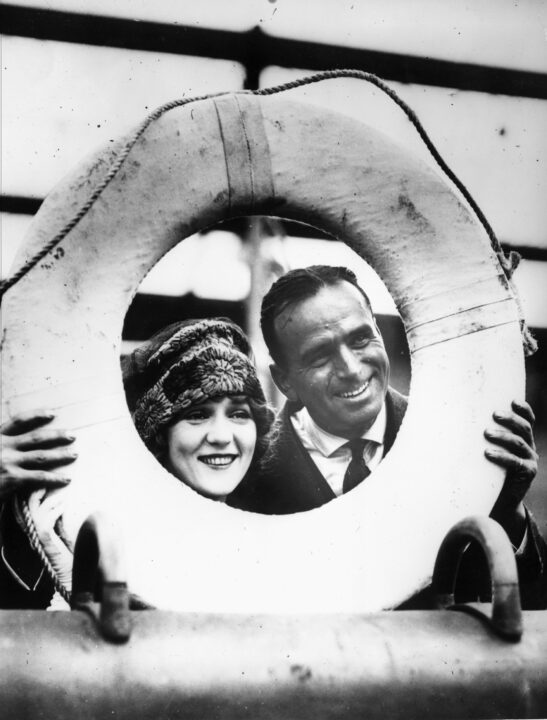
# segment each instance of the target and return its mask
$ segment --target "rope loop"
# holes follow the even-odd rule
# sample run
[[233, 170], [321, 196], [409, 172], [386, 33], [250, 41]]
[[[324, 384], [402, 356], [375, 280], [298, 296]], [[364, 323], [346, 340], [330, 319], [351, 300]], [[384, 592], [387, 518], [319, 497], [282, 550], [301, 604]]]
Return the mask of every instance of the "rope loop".
[[20, 499], [19, 504], [20, 511], [26, 527], [27, 536], [33, 549], [38, 555], [47, 574], [52, 581], [55, 589], [66, 602], [70, 604], [71, 594], [61, 581], [56, 572], [47, 555], [41, 542], [32, 516], [26, 499]]
[[[398, 105], [408, 117], [434, 159], [441, 169], [463, 196], [483, 226], [488, 236], [517, 302], [519, 312], [524, 352], [527, 357], [537, 351], [537, 343], [526, 325], [519, 296], [517, 291], [511, 280], [512, 275], [521, 257], [513, 250], [506, 255], [486, 217], [468, 190], [446, 163], [434, 145], [415, 113], [399, 95], [382, 80], [374, 74], [355, 69], [340, 69], [323, 71], [306, 77], [268, 88], [253, 90], [242, 90], [243, 94], [266, 96], [276, 94], [329, 79], [352, 78], [368, 82], [376, 86]], [[19, 281], [65, 238], [87, 213], [121, 168], [134, 145], [152, 123], [168, 111], [192, 103], [231, 94], [230, 92], [219, 92], [194, 97], [177, 99], [162, 105], [145, 118], [121, 150], [105, 177], [95, 188], [88, 199], [56, 236], [49, 241], [14, 274], [0, 283], [0, 304], [5, 293]]]

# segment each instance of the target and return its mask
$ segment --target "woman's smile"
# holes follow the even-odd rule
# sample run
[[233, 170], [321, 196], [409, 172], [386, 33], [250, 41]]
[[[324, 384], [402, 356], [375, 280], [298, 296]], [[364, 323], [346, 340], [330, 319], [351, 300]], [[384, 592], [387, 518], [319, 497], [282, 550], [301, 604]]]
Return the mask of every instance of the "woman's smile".
[[209, 455], [198, 456], [198, 460], [203, 463], [215, 469], [223, 469], [229, 466], [236, 460], [238, 456], [234, 454], [213, 454]]

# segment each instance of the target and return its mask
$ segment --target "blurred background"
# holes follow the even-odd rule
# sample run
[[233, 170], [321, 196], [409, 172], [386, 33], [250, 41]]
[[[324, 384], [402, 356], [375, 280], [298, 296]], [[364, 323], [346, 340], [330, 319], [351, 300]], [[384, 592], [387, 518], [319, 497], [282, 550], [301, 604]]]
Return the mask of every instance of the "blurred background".
[[[527, 394], [537, 416], [536, 439], [540, 456], [540, 472], [528, 501], [547, 536], [547, 63], [547, 4], [542, 0], [472, 0], [463, 4], [447, 0], [110, 0], [33, 0], [2, 4], [2, 187], [1, 191], [2, 277], [7, 277], [13, 257], [45, 195], [81, 158], [137, 125], [150, 111], [169, 100], [212, 92], [266, 87], [329, 68], [356, 68], [380, 75], [414, 110], [445, 160], [472, 193], [505, 248], [517, 250], [523, 258], [515, 276], [529, 324], [539, 343], [539, 352], [527, 361]], [[163, 325], [184, 318], [224, 314], [242, 325], [251, 336], [266, 387], [274, 403], [279, 401], [269, 380], [268, 361], [257, 324], [261, 296], [272, 280], [287, 269], [317, 263], [345, 264], [354, 269], [370, 296], [392, 359], [393, 385], [407, 393], [410, 373], [405, 334], [390, 295], [372, 269], [343, 244], [312, 228], [271, 218], [249, 218], [225, 223], [179, 243], [147, 276], [127, 313], [121, 349], [126, 352]], [[292, 97], [351, 115], [382, 130], [428, 163], [433, 162], [403, 112], [375, 88], [357, 80], [335, 80], [290, 91]]]

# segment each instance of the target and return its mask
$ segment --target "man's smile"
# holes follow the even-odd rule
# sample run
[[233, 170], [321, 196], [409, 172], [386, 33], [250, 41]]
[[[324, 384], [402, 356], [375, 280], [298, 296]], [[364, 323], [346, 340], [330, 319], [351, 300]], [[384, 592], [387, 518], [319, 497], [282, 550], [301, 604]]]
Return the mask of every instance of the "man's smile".
[[360, 399], [365, 394], [369, 387], [370, 381], [368, 380], [363, 383], [363, 384], [356, 388], [352, 390], [340, 393], [336, 393], [336, 396], [345, 399]]

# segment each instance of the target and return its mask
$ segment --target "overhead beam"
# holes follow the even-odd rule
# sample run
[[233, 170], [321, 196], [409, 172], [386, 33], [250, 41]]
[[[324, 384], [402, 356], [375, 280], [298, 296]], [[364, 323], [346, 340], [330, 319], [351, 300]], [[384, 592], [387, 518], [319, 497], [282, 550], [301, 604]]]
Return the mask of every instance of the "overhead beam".
[[221, 59], [238, 62], [247, 70], [247, 88], [257, 87], [260, 71], [270, 65], [314, 71], [329, 69], [354, 68], [374, 73], [388, 80], [515, 96], [547, 99], [547, 74], [464, 63], [457, 63], [444, 60], [276, 37], [265, 33], [259, 28], [239, 32], [154, 22], [17, 6], [8, 4], [1, 7], [2, 34], [47, 40]]
[[0, 195], [0, 212], [12, 213], [13, 214], [34, 215], [38, 210], [43, 202], [43, 198], [7, 195]]

